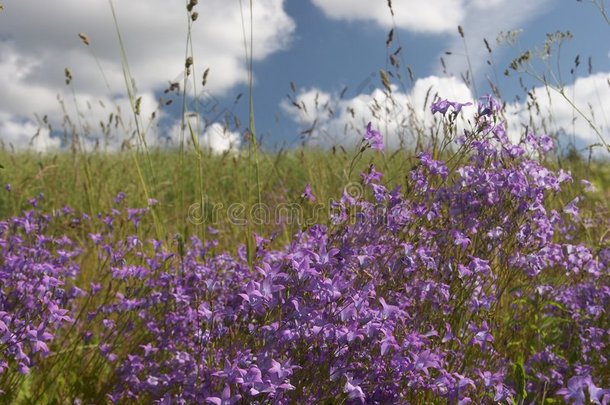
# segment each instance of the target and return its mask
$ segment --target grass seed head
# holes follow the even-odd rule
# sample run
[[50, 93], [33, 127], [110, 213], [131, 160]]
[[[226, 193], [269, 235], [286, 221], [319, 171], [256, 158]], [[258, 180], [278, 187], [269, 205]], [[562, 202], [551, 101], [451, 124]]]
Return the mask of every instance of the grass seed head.
[[78, 36], [82, 41], [85, 45], [89, 46], [90, 45], [90, 41], [88, 36], [87, 35], [83, 33], [79, 33]]

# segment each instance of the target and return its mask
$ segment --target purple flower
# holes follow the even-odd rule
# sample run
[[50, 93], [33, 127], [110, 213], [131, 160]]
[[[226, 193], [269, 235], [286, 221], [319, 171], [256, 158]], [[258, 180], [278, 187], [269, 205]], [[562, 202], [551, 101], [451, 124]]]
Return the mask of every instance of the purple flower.
[[364, 140], [368, 142], [371, 148], [381, 151], [384, 149], [383, 140], [383, 135], [379, 131], [372, 129], [372, 124], [370, 121], [367, 126], [365, 135], [364, 136]]
[[315, 202], [316, 201], [316, 197], [313, 194], [311, 189], [311, 185], [308, 183], [305, 187], [304, 191], [301, 195], [301, 198], [303, 198], [311, 202]]
[[496, 101], [492, 95], [484, 95], [479, 98], [478, 107], [478, 111], [479, 115], [484, 116], [490, 116], [498, 113], [502, 110], [502, 105]]
[[563, 212], [564, 212], [570, 215], [574, 220], [578, 220], [580, 215], [579, 214], [578, 202], [580, 201], [580, 197], [576, 197], [571, 201], [563, 208]]
[[382, 312], [381, 310], [382, 318], [383, 319], [392, 319], [396, 317], [400, 317], [404, 315], [404, 311], [401, 310], [398, 306], [394, 305], [387, 304], [383, 297], [380, 297], [379, 300], [382, 306]]
[[462, 103], [449, 101], [445, 99], [438, 98], [436, 101], [431, 104], [431, 111], [433, 114], [438, 112], [444, 115], [448, 112], [449, 107], [453, 107], [454, 112], [455, 114], [459, 113], [464, 106], [468, 106], [473, 104], [470, 102]]
[[378, 183], [380, 182], [383, 175], [382, 173], [378, 172], [373, 164], [371, 164], [366, 172], [362, 172], [360, 175], [364, 184], [367, 185], [373, 183]]
[[584, 389], [588, 386], [588, 382], [590, 382], [590, 377], [575, 376], [569, 379], [567, 387], [561, 389], [557, 391], [557, 395], [563, 396], [564, 401], [576, 404], [577, 405], [585, 405], [585, 396]]
[[222, 393], [221, 397], [207, 397], [206, 402], [211, 404], [218, 405], [232, 405], [238, 402], [242, 398], [240, 394], [231, 395], [231, 391], [230, 386], [226, 385]]
[[529, 146], [538, 151], [544, 153], [548, 152], [553, 149], [554, 145], [553, 139], [549, 136], [545, 134], [540, 135], [536, 135], [532, 133], [528, 133], [526, 137], [526, 141]]
[[489, 260], [485, 260], [475, 257], [471, 257], [472, 260], [469, 266], [470, 270], [475, 274], [481, 274], [485, 276], [489, 275], [491, 271], [491, 269], [489, 265]]
[[348, 398], [352, 400], [357, 400], [362, 403], [364, 403], [366, 397], [362, 389], [351, 377], [352, 376], [347, 375], [347, 381], [344, 386], [343, 391], [348, 394]]
[[451, 103], [446, 99], [442, 99], [440, 98], [431, 104], [431, 110], [433, 114], [438, 112], [442, 114], [443, 115], [445, 115], [451, 105]]
[[429, 169], [431, 174], [440, 175], [445, 180], [448, 176], [448, 171], [447, 167], [443, 161], [433, 160], [431, 154], [428, 152], [422, 152], [417, 156], [422, 164]]
[[450, 233], [454, 240], [454, 244], [457, 246], [461, 246], [462, 250], [465, 250], [471, 242], [469, 238], [461, 232], [457, 231], [458, 230], [454, 230]]
[[276, 374], [278, 378], [282, 380], [292, 375], [295, 368], [301, 368], [299, 367], [290, 365], [290, 360], [285, 361], [283, 364], [277, 361], [272, 359], [271, 362], [271, 366], [268, 370], [268, 373]]
[[124, 192], [119, 192], [115, 198], [114, 197], [114, 202], [117, 206], [119, 204], [125, 199], [126, 195]]
[[596, 188], [590, 181], [583, 179], [579, 182], [584, 186], [584, 190], [587, 192], [595, 192], [596, 190]]
[[88, 235], [95, 245], [99, 245], [102, 241], [102, 237], [100, 233], [89, 233]]
[[480, 328], [475, 325], [471, 325], [470, 329], [474, 334], [470, 344], [477, 345], [484, 349], [486, 348], [488, 342], [493, 342], [494, 340], [489, 328], [487, 321], [483, 321], [483, 322]]
[[435, 369], [439, 368], [440, 364], [438, 355], [434, 354], [429, 350], [424, 350], [423, 352], [419, 353], [413, 355], [413, 362], [411, 366], [416, 370], [419, 371], [421, 370], [427, 377], [429, 374], [429, 368], [433, 368]]
[[39, 351], [47, 355], [50, 351], [45, 341], [50, 341], [54, 336], [46, 331], [45, 327], [41, 324], [36, 330], [31, 330], [27, 331], [28, 337], [32, 345], [33, 353], [39, 352]]

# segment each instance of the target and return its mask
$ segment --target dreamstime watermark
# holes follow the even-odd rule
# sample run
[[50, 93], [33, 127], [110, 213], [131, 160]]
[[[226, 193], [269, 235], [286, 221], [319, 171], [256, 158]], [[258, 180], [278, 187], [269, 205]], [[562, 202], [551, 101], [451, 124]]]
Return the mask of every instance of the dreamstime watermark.
[[226, 218], [230, 224], [237, 226], [245, 226], [249, 223], [256, 225], [282, 224], [291, 225], [311, 225], [317, 222], [326, 208], [324, 204], [318, 203], [306, 208], [304, 204], [298, 203], [282, 203], [272, 206], [265, 203], [256, 203], [251, 205], [241, 202], [236, 202], [226, 205], [222, 203], [214, 203], [209, 201], [204, 197], [204, 203], [195, 203], [189, 206], [188, 215], [188, 221], [196, 225], [212, 225], [220, 222], [221, 218]]
[[[349, 204], [349, 215], [346, 211], [346, 207], [338, 201], [330, 199], [327, 203], [315, 201], [307, 201], [304, 197], [298, 202], [272, 204], [262, 203], [249, 204], [242, 202], [235, 202], [228, 204], [210, 201], [208, 197], [204, 196], [202, 201], [189, 205], [187, 220], [194, 225], [213, 225], [225, 220], [235, 226], [246, 226], [250, 223], [254, 225], [287, 225], [310, 226], [320, 222], [325, 213], [328, 218], [335, 218], [342, 217], [344, 221], [355, 221], [358, 216], [358, 204]], [[354, 202], [361, 200], [364, 194], [363, 185], [353, 182], [343, 187], [343, 199]], [[383, 204], [374, 207], [374, 215], [366, 216], [371, 220], [385, 220], [386, 208]]]

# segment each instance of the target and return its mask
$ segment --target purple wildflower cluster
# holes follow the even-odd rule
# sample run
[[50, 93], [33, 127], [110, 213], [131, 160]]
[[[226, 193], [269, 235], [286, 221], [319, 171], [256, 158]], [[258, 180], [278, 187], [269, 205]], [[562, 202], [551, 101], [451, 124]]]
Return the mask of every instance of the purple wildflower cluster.
[[[242, 245], [233, 254], [216, 252], [216, 242], [192, 237], [178, 247], [132, 235], [117, 237], [117, 227], [131, 224], [138, 231], [149, 210], [116, 210], [89, 222], [98, 232], [79, 243], [46, 235], [53, 218], [32, 212], [0, 223], [1, 270], [0, 319], [2, 373], [25, 372], [56, 348], [54, 337], [77, 331], [79, 354], [107, 374], [107, 382], [94, 392], [114, 402], [231, 404], [238, 403], [474, 403], [540, 402], [549, 397], [576, 404], [610, 402], [610, 316], [610, 250], [607, 245], [589, 246], [578, 240], [583, 227], [577, 199], [560, 208], [551, 208], [563, 184], [573, 181], [566, 171], [555, 172], [528, 158], [528, 149], [546, 153], [547, 140], [529, 135], [520, 146], [507, 143], [503, 121], [495, 119], [499, 104], [489, 97], [479, 107], [477, 130], [459, 139], [467, 151], [457, 165], [425, 151], [417, 156], [420, 163], [409, 172], [405, 186], [388, 189], [373, 165], [361, 177], [372, 198], [356, 198], [346, 193], [334, 205], [330, 224], [310, 226], [282, 249], [269, 249], [270, 241], [258, 235], [253, 259]], [[75, 288], [78, 271], [73, 257], [82, 251], [96, 252], [99, 265], [88, 287]], [[371, 146], [379, 138], [369, 127]], [[310, 187], [301, 197], [312, 199]], [[87, 402], [82, 393], [72, 398]]]
[[[79, 272], [79, 267], [73, 259], [81, 253], [76, 243], [64, 236], [53, 236], [49, 231], [49, 224], [52, 220], [51, 216], [40, 214], [30, 209], [21, 217], [0, 221], [0, 375], [7, 375], [7, 370], [15, 369], [22, 374], [27, 374], [38, 361], [50, 354], [49, 345], [58, 329], [73, 322], [70, 311], [72, 301], [81, 294], [81, 290], [70, 285], [69, 280], [73, 280]], [[0, 386], [0, 391], [11, 387]], [[36, 206], [37, 198], [31, 203]]]

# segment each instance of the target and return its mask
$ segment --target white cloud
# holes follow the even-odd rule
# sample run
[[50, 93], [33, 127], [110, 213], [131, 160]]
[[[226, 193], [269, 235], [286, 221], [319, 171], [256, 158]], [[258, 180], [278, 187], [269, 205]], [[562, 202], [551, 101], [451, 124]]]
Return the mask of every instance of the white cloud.
[[192, 128], [194, 134], [198, 134], [196, 140], [202, 150], [218, 154], [229, 152], [238, 152], [241, 144], [241, 136], [239, 132], [233, 131], [225, 126], [217, 122], [209, 123], [205, 123], [197, 113], [189, 113], [189, 122], [185, 123], [185, 127], [181, 130], [182, 123], [178, 120], [168, 132], [168, 137], [162, 138], [158, 137], [152, 140], [151, 146], [156, 147], [161, 147], [178, 148], [181, 142], [190, 147], [193, 147], [192, 137], [190, 132]]
[[[435, 128], [435, 118], [430, 112], [430, 105], [436, 96], [452, 101], [473, 102], [473, 95], [464, 83], [454, 78], [431, 76], [416, 81], [412, 89], [407, 93], [400, 92], [394, 87], [391, 101], [380, 88], [348, 99], [341, 99], [337, 93], [327, 93], [315, 88], [300, 92], [295, 101], [302, 107], [298, 110], [291, 102], [283, 101], [281, 107], [304, 130], [313, 129], [307, 138], [312, 144], [327, 147], [335, 145], [354, 146], [360, 141], [365, 127], [369, 121], [384, 134], [386, 144], [392, 149], [401, 144], [411, 148], [419, 134], [426, 138], [431, 128]], [[560, 135], [560, 142], [564, 147], [575, 137], [576, 146], [581, 148], [601, 141], [599, 137], [584, 118], [557, 92], [540, 87], [531, 90], [536, 97], [538, 108], [529, 110], [527, 102], [506, 104], [506, 113], [509, 139], [518, 143], [527, 125], [530, 132]], [[564, 92], [577, 108], [593, 121], [606, 143], [610, 142], [610, 73], [599, 73], [577, 79], [575, 83], [565, 87]], [[465, 120], [472, 120], [476, 107], [464, 107], [463, 119], [459, 124], [459, 131], [470, 126]], [[602, 148], [597, 148], [597, 156], [609, 156]]]
[[48, 128], [39, 128], [39, 126], [27, 121], [23, 122], [14, 120], [4, 114], [0, 114], [0, 142], [2, 146], [7, 149], [24, 149], [28, 148], [37, 151], [44, 151], [59, 148], [61, 142], [56, 138], [51, 138]]
[[[144, 134], [147, 142], [153, 142], [158, 136], [157, 128], [152, 117], [153, 111], [160, 118], [168, 116], [165, 112], [159, 109], [159, 104], [153, 92], [139, 93], [140, 103], [139, 109], [140, 113], [137, 118], [137, 124], [128, 96], [118, 96], [111, 98], [101, 96], [97, 98], [88, 93], [77, 93], [73, 99], [65, 100], [64, 104], [75, 130], [80, 136], [81, 147], [89, 152], [96, 147], [105, 150], [116, 150], [124, 146], [124, 142], [128, 142], [132, 145], [139, 145], [140, 141], [135, 128], [140, 127], [140, 133]], [[102, 134], [101, 123], [107, 128], [106, 134]], [[72, 133], [72, 128], [68, 128], [68, 133]], [[115, 119], [118, 115], [120, 120]]]
[[[409, 0], [393, 1], [392, 6], [394, 17], [392, 17], [386, 1], [359, 1], [356, 6], [353, 0], [311, 0], [329, 18], [348, 21], [366, 21], [388, 30], [394, 26], [414, 32], [434, 34], [453, 33], [457, 34], [457, 26], [461, 25], [472, 32], [493, 34], [493, 39], [500, 30], [511, 29], [515, 25], [532, 18], [540, 10], [549, 4], [550, 0], [541, 0], [533, 2], [529, 0], [439, 0], [431, 1]], [[478, 45], [483, 40], [481, 36]]]
[[[532, 90], [537, 102], [537, 107], [532, 108], [533, 114], [529, 112], [527, 102], [507, 104], [507, 116], [511, 133], [523, 133], [523, 125], [533, 126], [540, 131], [545, 130], [550, 133], [562, 133], [569, 137], [576, 136], [577, 147], [582, 147], [601, 142], [600, 138], [585, 119], [564, 97], [554, 90], [538, 87]], [[593, 122], [605, 142], [610, 144], [610, 72], [594, 74], [577, 79], [572, 85], [565, 86], [564, 93], [569, 100], [589, 119]], [[561, 139], [562, 144], [567, 144], [571, 139]], [[600, 154], [608, 157], [608, 153], [597, 149]]]
[[362, 137], [363, 131], [369, 121], [384, 134], [386, 145], [391, 148], [401, 145], [413, 146], [416, 139], [422, 132], [418, 133], [418, 129], [426, 133], [435, 120], [430, 111], [430, 105], [437, 96], [454, 101], [465, 102], [472, 101], [471, 91], [462, 82], [454, 78], [431, 76], [416, 81], [412, 89], [407, 93], [399, 92], [396, 87], [392, 87], [393, 93], [390, 99], [382, 89], [373, 89], [370, 93], [360, 94], [350, 99], [341, 99], [337, 93], [330, 94], [314, 88], [300, 92], [297, 96], [296, 103], [301, 105], [301, 110], [285, 100], [280, 106], [304, 130], [314, 128], [308, 137], [309, 143], [327, 147], [335, 145], [352, 146], [359, 142]]
[[240, 134], [229, 130], [225, 127], [218, 123], [214, 123], [206, 129], [201, 137], [201, 144], [215, 153], [222, 153], [230, 151], [238, 151], [241, 141]]
[[[81, 111], [94, 115], [88, 119], [97, 131], [100, 119], [106, 120], [119, 104], [126, 122], [132, 115], [127, 101], [119, 46], [109, 3], [105, 0], [56, 0], [52, 2], [20, 1], [5, 5], [0, 26], [0, 86], [3, 90], [3, 96], [0, 100], [0, 111], [13, 121], [36, 125], [31, 118], [33, 114], [48, 115], [54, 128], [61, 128], [63, 114], [57, 99], [58, 94], [70, 109], [75, 109], [71, 89], [64, 85], [64, 68], [70, 68], [77, 104], [98, 105], [100, 100], [107, 108]], [[113, 2], [131, 71], [139, 96], [143, 96], [143, 107], [149, 113], [157, 109], [154, 93], [167, 87], [169, 81], [180, 80], [184, 68], [187, 31], [187, 14], [183, 0], [130, 0]], [[204, 69], [210, 68], [206, 89], [211, 94], [220, 95], [237, 84], [246, 82], [248, 74], [245, 55], [240, 2], [219, 0], [200, 0], [195, 9], [200, 17], [192, 26], [193, 47], [196, 81], [200, 84]], [[253, 59], [260, 60], [287, 47], [295, 28], [294, 21], [284, 12], [284, 0], [258, 0], [253, 2], [254, 46]], [[246, 35], [250, 34], [249, 3], [244, 2], [244, 20]], [[81, 31], [89, 37], [91, 45], [86, 47], [77, 36]], [[0, 133], [0, 140], [9, 140]], [[95, 56], [104, 74], [100, 72]]]
[[[464, 0], [438, 0], [432, 1], [410, 0], [393, 1], [394, 21], [398, 27], [416, 32], [433, 33], [441, 33], [455, 30], [457, 26], [464, 18]], [[311, 0], [315, 5], [322, 10], [327, 17], [338, 20], [357, 21], [370, 21], [386, 29], [390, 29], [393, 25], [392, 17], [386, 1], [358, 1], [356, 5], [354, 0]]]

